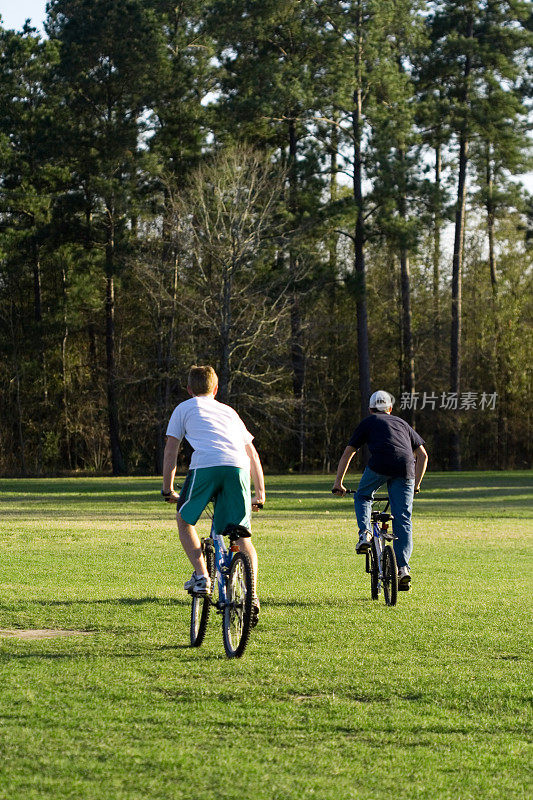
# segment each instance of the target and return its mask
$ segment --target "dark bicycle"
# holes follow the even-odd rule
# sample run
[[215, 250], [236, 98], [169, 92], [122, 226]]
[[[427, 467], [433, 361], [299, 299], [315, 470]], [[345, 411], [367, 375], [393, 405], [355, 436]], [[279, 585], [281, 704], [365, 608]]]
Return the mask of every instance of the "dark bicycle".
[[396, 605], [398, 589], [398, 571], [396, 558], [393, 546], [393, 542], [396, 537], [388, 529], [393, 516], [388, 512], [390, 499], [386, 496], [374, 496], [372, 503], [377, 505], [386, 504], [381, 508], [376, 509], [372, 508], [371, 519], [373, 537], [370, 549], [366, 552], [366, 572], [370, 574], [371, 584], [371, 599], [378, 600], [381, 589], [383, 589], [385, 603], [390, 606]]
[[[378, 600], [382, 589], [386, 605], [391, 606], [396, 605], [398, 590], [398, 571], [396, 558], [392, 543], [396, 538], [389, 529], [389, 525], [392, 520], [392, 514], [388, 512], [390, 502], [387, 495], [376, 495], [372, 501], [371, 522], [373, 535], [371, 545], [365, 555], [366, 561], [366, 572], [370, 575], [371, 587], [371, 596], [373, 600]], [[354, 495], [356, 490], [346, 489], [347, 494]], [[375, 503], [379, 508], [374, 508]]]

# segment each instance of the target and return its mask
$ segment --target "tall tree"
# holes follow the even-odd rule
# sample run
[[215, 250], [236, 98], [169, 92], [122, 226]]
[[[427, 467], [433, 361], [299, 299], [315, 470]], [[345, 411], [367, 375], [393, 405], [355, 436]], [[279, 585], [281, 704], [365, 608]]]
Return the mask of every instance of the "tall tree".
[[155, 198], [162, 198], [154, 210], [154, 220], [158, 226], [161, 246], [154, 248], [153, 235], [141, 235], [139, 245], [143, 254], [149, 253], [153, 277], [155, 249], [159, 255], [158, 281], [161, 291], [160, 302], [153, 295], [158, 312], [155, 317], [154, 346], [158, 377], [154, 391], [156, 399], [156, 469], [161, 472], [164, 446], [164, 431], [171, 409], [174, 374], [182, 368], [179, 343], [183, 341], [178, 334], [177, 308], [182, 276], [172, 221], [174, 212], [171, 193], [185, 184], [190, 171], [199, 165], [205, 152], [209, 150], [209, 112], [205, 103], [214, 87], [213, 43], [205, 30], [206, 2], [202, 0], [185, 3], [176, 3], [169, 0], [151, 0], [163, 37], [162, 56], [156, 78], [157, 86], [151, 112], [153, 134], [149, 141], [151, 164], [140, 193], [149, 208]]
[[[510, 62], [509, 57], [515, 38], [513, 30], [519, 20], [517, 14], [524, 16], [523, 3], [513, 0], [495, 0], [488, 2], [473, 0], [444, 0], [436, 3], [429, 19], [432, 39], [431, 58], [435, 77], [445, 86], [449, 105], [449, 126], [455, 137], [457, 148], [456, 194], [452, 270], [451, 334], [450, 353], [450, 391], [459, 395], [461, 391], [462, 333], [462, 274], [467, 192], [467, 175], [472, 141], [476, 138], [483, 123], [480, 112], [483, 86], [491, 74], [496, 77], [496, 84], [505, 81]], [[452, 427], [450, 441], [450, 466], [455, 469], [461, 469], [461, 447], [460, 422]]]
[[[287, 188], [285, 195], [288, 230], [298, 229], [312, 208], [316, 209], [322, 184], [317, 154], [309, 146], [309, 132], [306, 123], [309, 108], [312, 104], [314, 91], [312, 72], [309, 67], [319, 55], [319, 41], [312, 17], [313, 3], [309, 0], [274, 0], [266, 4], [260, 0], [216, 0], [211, 9], [209, 27], [216, 40], [221, 67], [220, 80], [221, 97], [217, 109], [224, 121], [224, 130], [218, 132], [222, 139], [236, 135], [256, 146], [274, 148], [279, 152], [279, 159], [286, 168]], [[300, 470], [304, 469], [307, 425], [305, 392], [307, 373], [307, 358], [305, 342], [305, 314], [300, 281], [303, 257], [294, 239], [290, 237], [285, 253], [279, 257], [285, 261], [292, 282], [289, 350], [294, 401], [297, 452], [294, 459]]]
[[[388, 68], [384, 69], [378, 99], [373, 116], [374, 121], [371, 140], [375, 155], [367, 171], [374, 184], [374, 198], [377, 206], [375, 224], [376, 233], [387, 241], [391, 250], [396, 254], [400, 268], [399, 284], [401, 305], [400, 326], [400, 391], [413, 397], [415, 390], [415, 359], [412, 314], [410, 264], [418, 243], [424, 184], [424, 178], [419, 169], [421, 143], [415, 124], [416, 99], [413, 78], [413, 55], [421, 48], [424, 38], [419, 4], [405, 0], [395, 5], [394, 35], [391, 39]], [[414, 403], [409, 403], [406, 409], [406, 418], [414, 426]]]
[[72, 187], [83, 203], [86, 240], [101, 264], [105, 277], [105, 328], [108, 424], [111, 455], [114, 475], [126, 471], [119, 424], [119, 395], [116, 353], [115, 308], [116, 277], [122, 253], [130, 234], [134, 183], [142, 154], [140, 139], [143, 118], [151, 101], [153, 64], [159, 61], [161, 40], [153, 12], [140, 0], [55, 0], [50, 4], [47, 30], [51, 38], [61, 43], [61, 57], [57, 71], [57, 79], [62, 88], [68, 113], [64, 115], [63, 141], [72, 171]]
[[[2, 189], [0, 208], [3, 226], [10, 239], [3, 266], [2, 286], [11, 288], [11, 304], [16, 296], [31, 299], [32, 310], [29, 315], [24, 308], [26, 301], [11, 306], [12, 310], [8, 316], [12, 323], [17, 316], [28, 333], [26, 357], [32, 365], [28, 382], [22, 393], [28, 404], [33, 401], [32, 416], [40, 417], [43, 424], [38, 432], [39, 450], [37, 469], [42, 467], [42, 442], [51, 401], [49, 387], [46, 340], [48, 330], [43, 299], [43, 253], [49, 233], [54, 193], [57, 189], [60, 172], [50, 161], [51, 131], [55, 108], [49, 80], [51, 67], [57, 59], [57, 48], [54, 43], [42, 40], [35, 29], [26, 24], [21, 33], [0, 29], [0, 97], [2, 112], [0, 116], [0, 138], [2, 142]], [[18, 345], [12, 353], [19, 359], [23, 354]], [[19, 424], [21, 435], [24, 427]]]
[[[505, 2], [490, 0], [484, 8], [480, 22], [480, 43], [481, 57], [485, 65], [479, 80], [479, 98], [475, 108], [478, 135], [473, 143], [472, 161], [479, 186], [479, 200], [485, 211], [489, 254], [489, 272], [493, 291], [497, 292], [498, 278], [495, 247], [495, 226], [502, 212], [524, 205], [521, 193], [511, 176], [527, 172], [531, 166], [531, 145], [528, 133], [528, 109], [525, 103], [528, 55], [533, 48], [533, 35], [526, 27], [531, 10], [528, 3], [519, 1]], [[497, 52], [491, 53], [495, 41], [499, 42]]]
[[326, 84], [331, 90], [321, 94], [328, 97], [328, 107], [317, 102], [318, 112], [322, 118], [327, 118], [333, 108], [333, 120], [339, 120], [340, 150], [343, 155], [345, 170], [350, 173], [352, 184], [352, 204], [353, 230], [345, 232], [352, 239], [354, 255], [353, 279], [352, 284], [356, 302], [357, 352], [361, 413], [366, 415], [371, 388], [371, 369], [368, 326], [366, 245], [372, 230], [372, 222], [376, 212], [376, 198], [370, 177], [375, 177], [375, 132], [386, 120], [387, 92], [395, 93], [394, 84], [399, 85], [398, 39], [408, 32], [415, 19], [420, 4], [412, 2], [399, 3], [385, 1], [361, 0], [348, 4], [332, 0], [314, 0], [323, 38], [323, 53], [327, 54], [326, 64], [319, 73], [319, 85]]

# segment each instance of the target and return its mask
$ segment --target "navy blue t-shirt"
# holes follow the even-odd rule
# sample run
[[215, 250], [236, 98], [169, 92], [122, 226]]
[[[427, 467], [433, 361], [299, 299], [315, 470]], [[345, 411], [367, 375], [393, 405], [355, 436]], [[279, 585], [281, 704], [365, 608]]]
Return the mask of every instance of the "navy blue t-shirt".
[[400, 477], [415, 478], [414, 465], [415, 461], [413, 452], [425, 442], [404, 419], [384, 413], [376, 413], [364, 418], [354, 432], [348, 444], [358, 450], [362, 445], [367, 444], [371, 455], [368, 465], [374, 472], [393, 477]]

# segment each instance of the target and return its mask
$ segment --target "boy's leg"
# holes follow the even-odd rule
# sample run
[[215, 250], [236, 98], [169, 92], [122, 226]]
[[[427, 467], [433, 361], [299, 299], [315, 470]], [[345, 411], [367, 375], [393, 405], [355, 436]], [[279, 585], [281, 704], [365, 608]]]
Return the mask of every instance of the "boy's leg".
[[182, 519], [178, 511], [177, 520], [180, 541], [185, 552], [194, 569], [196, 575], [200, 576], [209, 577], [204, 557], [202, 553], [201, 544], [199, 537], [194, 526]]
[[368, 467], [366, 467], [361, 478], [357, 491], [354, 496], [354, 502], [355, 512], [358, 524], [359, 532], [371, 531], [371, 515], [372, 501], [374, 494], [387, 480], [386, 476], [376, 473]]
[[396, 556], [398, 568], [409, 567], [409, 560], [413, 550], [412, 533], [412, 511], [414, 492], [414, 479], [397, 477], [389, 479], [388, 488], [391, 507], [391, 512], [393, 516], [393, 531], [396, 538], [393, 544]]
[[[249, 530], [251, 529], [251, 495], [249, 470], [232, 467], [225, 467], [223, 485], [217, 497], [217, 502], [215, 508], [214, 522], [217, 533], [222, 533], [228, 524], [241, 525]], [[258, 556], [250, 537], [242, 537], [236, 541], [241, 551], [250, 557], [254, 576], [255, 591], [257, 591]]]
[[191, 470], [188, 474], [179, 497], [177, 508], [177, 520], [180, 542], [197, 576], [209, 577], [201, 548], [201, 543], [194, 525], [216, 490], [216, 474], [212, 468]]
[[254, 577], [254, 581], [255, 593], [257, 594], [258, 559], [256, 550], [250, 538], [241, 538], [236, 541], [240, 551], [249, 556], [252, 566]]

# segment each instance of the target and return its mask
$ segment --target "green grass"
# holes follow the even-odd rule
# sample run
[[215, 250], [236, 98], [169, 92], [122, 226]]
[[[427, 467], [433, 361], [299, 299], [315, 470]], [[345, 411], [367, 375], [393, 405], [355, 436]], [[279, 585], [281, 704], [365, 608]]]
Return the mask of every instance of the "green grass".
[[0, 800], [197, 800], [377, 800], [382, 797], [469, 800], [531, 797], [530, 635], [533, 483], [530, 472], [429, 474], [415, 506], [415, 551], [412, 559], [413, 591], [401, 595], [395, 609], [371, 601], [363, 559], [354, 555], [354, 522], [350, 500], [331, 497], [331, 477], [267, 477], [268, 505], [254, 520], [254, 539], [260, 556], [262, 617], [242, 660], [230, 661], [224, 656], [219, 617], [212, 616], [205, 643], [199, 650], [188, 649], [189, 601], [181, 587], [190, 571], [181, 552], [171, 509], [157, 498], [158, 479], [0, 480], [2, 560], [0, 588], [0, 628], [64, 628], [91, 631], [91, 635], [33, 641], [0, 638]]

